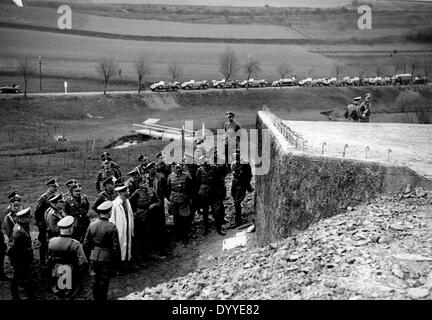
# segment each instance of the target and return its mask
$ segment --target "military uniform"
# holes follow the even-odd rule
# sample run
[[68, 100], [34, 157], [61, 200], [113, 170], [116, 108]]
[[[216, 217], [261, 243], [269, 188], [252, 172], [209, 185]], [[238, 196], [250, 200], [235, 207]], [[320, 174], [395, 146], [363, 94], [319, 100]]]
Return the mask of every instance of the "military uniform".
[[176, 232], [177, 237], [187, 241], [188, 230], [189, 226], [190, 206], [190, 202], [192, 186], [192, 179], [187, 173], [181, 172], [178, 176], [175, 171], [169, 175], [167, 184], [167, 188], [169, 196], [170, 204], [169, 209], [171, 214], [173, 215]]
[[63, 210], [58, 210], [57, 208], [51, 207], [45, 213], [46, 230], [47, 238], [48, 241], [52, 238], [60, 235], [60, 229], [58, 225], [57, 225], [60, 220], [66, 216], [66, 212]]
[[232, 163], [233, 181], [232, 180], [231, 194], [234, 201], [235, 211], [235, 224], [239, 226], [242, 222], [241, 213], [241, 204], [245, 197], [247, 191], [251, 192], [252, 190], [250, 183], [252, 176], [252, 171], [249, 163], [240, 163], [238, 159]]
[[17, 223], [14, 227], [9, 248], [8, 253], [13, 269], [13, 278], [11, 284], [11, 292], [13, 299], [20, 299], [18, 287], [22, 283], [27, 295], [29, 299], [34, 299], [33, 285], [32, 281], [33, 261], [33, 254], [31, 238], [29, 232], [29, 228]]
[[151, 188], [139, 188], [130, 196], [129, 200], [134, 213], [135, 237], [137, 253], [147, 255], [150, 250], [159, 230], [156, 227], [156, 223], [155, 223], [161, 203], [155, 191]]
[[140, 177], [144, 176], [147, 172], [146, 173], [146, 168], [147, 164], [143, 165], [145, 164], [141, 164], [134, 168], [134, 171], [137, 171], [139, 176]]
[[[16, 223], [16, 212], [13, 211], [11, 207], [12, 206], [8, 206], [5, 211], [4, 214], [4, 229], [8, 238], [10, 239], [12, 235], [13, 229]], [[23, 208], [22, 204], [19, 210], [22, 210]]]
[[[62, 292], [65, 298], [73, 298], [79, 289], [88, 271], [88, 261], [84, 253], [82, 246], [79, 241], [75, 240], [69, 235], [65, 235], [61, 234], [60, 236], [52, 238], [49, 242], [48, 247], [48, 251], [50, 267], [53, 271], [52, 273], [54, 277], [53, 289], [56, 294]], [[58, 288], [58, 268], [64, 265], [68, 265], [72, 270], [72, 288]], [[69, 225], [69, 228], [73, 223], [73, 218]], [[64, 219], [63, 219], [58, 223], [60, 224]]]
[[361, 103], [359, 107], [357, 109], [357, 115], [359, 122], [369, 122], [370, 120], [370, 116], [371, 112], [370, 107], [370, 102], [369, 100], [365, 100], [365, 101]]
[[35, 212], [35, 217], [36, 223], [38, 230], [38, 240], [40, 244], [39, 251], [40, 258], [40, 262], [43, 266], [45, 263], [47, 252], [47, 242], [46, 233], [47, 227], [45, 217], [45, 213], [51, 206], [48, 200], [52, 195], [52, 193], [47, 192], [42, 194], [37, 201]]
[[83, 241], [86, 231], [90, 222], [88, 215], [89, 207], [89, 203], [88, 199], [86, 195], [83, 194], [79, 197], [74, 197], [70, 194], [65, 200], [65, 210], [66, 214], [75, 217], [75, 225], [74, 232], [72, 237], [77, 240], [81, 242]]
[[348, 105], [345, 110], [344, 116], [347, 120], [351, 120], [358, 121], [359, 119], [358, 109], [360, 105], [360, 103], [361, 97], [357, 97], [353, 99], [353, 103]]
[[91, 263], [92, 275], [94, 279], [93, 294], [94, 300], [106, 300], [107, 298], [110, 278], [112, 277], [120, 261], [120, 250], [118, 230], [114, 224], [109, 222], [108, 218], [100, 217], [91, 223], [90, 224], [85, 237], [83, 245], [84, 251]]
[[171, 169], [169, 165], [162, 161], [157, 163], [156, 164], [156, 171], [164, 175], [164, 176], [166, 180], [171, 173]]
[[97, 196], [92, 206], [92, 208], [97, 214], [97, 207], [106, 201], [113, 201], [117, 196], [118, 195], [116, 191], [109, 192], [106, 190], [105, 190], [100, 193]]
[[[2, 229], [2, 221], [0, 218], [0, 280], [7, 280], [7, 279], [4, 273], [4, 260], [6, 252], [7, 247], [6, 243]], [[11, 239], [9, 236], [9, 240]]]
[[199, 188], [198, 193], [199, 207], [203, 209], [204, 234], [207, 234], [209, 231], [209, 224], [208, 220], [209, 206], [211, 206], [212, 212], [216, 225], [217, 232], [220, 234], [223, 234], [221, 227], [222, 210], [223, 204], [221, 200], [221, 190], [217, 188], [220, 183], [220, 179], [217, 165], [205, 163], [199, 167], [196, 174], [196, 184]]
[[125, 184], [128, 188], [130, 194], [132, 194], [139, 188], [136, 179], [132, 178], [129, 178], [125, 183]]
[[[232, 121], [229, 121], [224, 124], [225, 136], [225, 162], [228, 170], [230, 169], [229, 165], [230, 161], [229, 154], [230, 150], [229, 149], [230, 144], [234, 142], [234, 137], [235, 139], [235, 144], [233, 147], [236, 149], [240, 147], [240, 138], [236, 134], [237, 131], [241, 129], [241, 127], [239, 123], [233, 119]], [[226, 118], [227, 117], [228, 118], [236, 116], [231, 112], [227, 112]]]
[[108, 178], [110, 177], [114, 177], [115, 179], [119, 179], [121, 176], [120, 172], [116, 169], [112, 167], [109, 169], [103, 169], [99, 170], [99, 171], [96, 178], [96, 189], [98, 193], [100, 193], [102, 188], [101, 187], [102, 182]]

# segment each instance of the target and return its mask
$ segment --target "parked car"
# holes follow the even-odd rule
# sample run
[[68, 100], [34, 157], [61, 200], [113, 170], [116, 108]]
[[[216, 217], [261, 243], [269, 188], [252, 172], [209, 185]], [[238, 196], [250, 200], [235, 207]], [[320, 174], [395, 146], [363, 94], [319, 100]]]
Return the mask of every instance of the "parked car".
[[294, 86], [298, 85], [296, 78], [292, 77], [294, 78], [286, 78], [273, 81], [272, 86], [275, 87], [290, 86]]
[[414, 84], [427, 84], [428, 80], [427, 77], [422, 77], [418, 76], [414, 78], [413, 83]]
[[313, 79], [311, 83], [312, 87], [325, 86], [327, 85], [328, 81], [328, 79], [324, 78], [316, 78], [318, 79]]
[[350, 77], [346, 76], [341, 80], [341, 85], [344, 86], [350, 85]]
[[307, 79], [300, 80], [298, 84], [301, 86], [307, 86], [311, 85], [312, 81], [312, 78], [305, 78]]
[[225, 79], [221, 79], [223, 80], [213, 80], [212, 82], [212, 86], [215, 88], [223, 88], [225, 84], [225, 88], [236, 88], [240, 87], [240, 82], [237, 80], [231, 80], [225, 81]]
[[181, 88], [179, 82], [170, 82], [160, 81], [156, 83], [153, 83], [150, 87], [151, 90], [154, 91], [176, 91]]
[[184, 82], [181, 84], [181, 88], [185, 90], [196, 89], [208, 89], [209, 87], [208, 81], [206, 80], [199, 81], [191, 80], [190, 81]]
[[411, 83], [412, 75], [410, 74], [398, 74], [393, 77], [393, 84], [398, 85], [406, 85], [410, 83]]
[[338, 81], [339, 80], [335, 77], [331, 77], [330, 79], [326, 79], [326, 81], [325, 85], [328, 86], [336, 86]]
[[348, 84], [348, 85], [355, 86], [359, 86], [360, 84], [360, 78], [358, 77], [352, 77], [354, 78], [350, 78]]
[[[268, 86], [268, 83], [266, 79], [249, 79], [249, 83], [248, 86], [251, 87], [264, 87]], [[247, 80], [246, 83], [243, 85], [246, 86]]]
[[23, 91], [21, 87], [17, 85], [12, 85], [14, 86], [9, 86], [1, 87], [0, 89], [0, 93], [4, 93], [15, 94], [22, 93], [22, 91]]

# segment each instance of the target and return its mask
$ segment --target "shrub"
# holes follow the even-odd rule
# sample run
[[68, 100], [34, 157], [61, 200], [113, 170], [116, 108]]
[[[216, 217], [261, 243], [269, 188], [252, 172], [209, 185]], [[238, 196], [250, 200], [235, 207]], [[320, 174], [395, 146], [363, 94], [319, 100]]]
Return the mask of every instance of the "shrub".
[[415, 107], [422, 104], [423, 100], [421, 97], [421, 95], [417, 92], [411, 90], [407, 90], [400, 93], [396, 100], [396, 105], [401, 112], [411, 111], [415, 109]]

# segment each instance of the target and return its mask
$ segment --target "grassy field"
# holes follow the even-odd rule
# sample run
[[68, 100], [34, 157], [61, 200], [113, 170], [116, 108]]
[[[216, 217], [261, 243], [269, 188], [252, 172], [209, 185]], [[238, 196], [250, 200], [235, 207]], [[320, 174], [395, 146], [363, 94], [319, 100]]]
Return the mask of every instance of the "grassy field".
[[[120, 64], [123, 76], [135, 79], [134, 62], [135, 56], [141, 52], [151, 61], [151, 73], [148, 77], [157, 81], [168, 77], [167, 67], [171, 62], [176, 61], [180, 63], [184, 71], [182, 80], [205, 78], [209, 80], [222, 77], [218, 71], [219, 57], [226, 45], [220, 44], [178, 43], [125, 41], [30, 31], [0, 28], [0, 35], [3, 44], [0, 49], [0, 64], [3, 70], [15, 71], [15, 62], [22, 57], [27, 56], [33, 57], [42, 56], [44, 72], [51, 74], [63, 74], [73, 76], [95, 76], [95, 64], [99, 56], [106, 55], [114, 57]], [[236, 53], [240, 61], [245, 63], [250, 52], [253, 58], [261, 62], [262, 71], [257, 77], [279, 78], [276, 69], [279, 64], [285, 62], [291, 63], [298, 73], [303, 72], [312, 66], [319, 67], [323, 70], [329, 70], [333, 62], [322, 55], [308, 52], [308, 46], [290, 45], [274, 45], [270, 46], [246, 44], [231, 44], [230, 46]], [[243, 78], [245, 73], [239, 72], [238, 77]], [[28, 48], [32, 48], [30, 54]]]

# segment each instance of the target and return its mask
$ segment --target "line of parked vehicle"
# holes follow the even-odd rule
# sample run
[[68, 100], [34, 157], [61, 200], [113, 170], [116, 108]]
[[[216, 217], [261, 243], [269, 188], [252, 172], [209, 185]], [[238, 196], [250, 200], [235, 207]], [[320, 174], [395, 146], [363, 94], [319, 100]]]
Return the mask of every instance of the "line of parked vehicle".
[[197, 81], [193, 80], [181, 83], [179, 82], [172, 82], [160, 81], [151, 85], [150, 88], [153, 91], [176, 91], [181, 89], [184, 90], [202, 90], [210, 88], [215, 88], [219, 89], [226, 88], [266, 87], [299, 86], [310, 86], [314, 87], [323, 86], [343, 86], [396, 85], [421, 84], [425, 84], [428, 82], [428, 78], [418, 76], [413, 79], [411, 74], [398, 74], [392, 77], [385, 76], [369, 77], [359, 78], [361, 77], [346, 77], [339, 79], [335, 77], [329, 78], [309, 78], [298, 80], [294, 77], [276, 80], [271, 83], [265, 79], [233, 80], [213, 80], [210, 82], [206, 80]]

